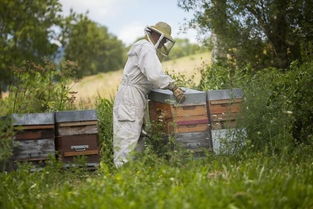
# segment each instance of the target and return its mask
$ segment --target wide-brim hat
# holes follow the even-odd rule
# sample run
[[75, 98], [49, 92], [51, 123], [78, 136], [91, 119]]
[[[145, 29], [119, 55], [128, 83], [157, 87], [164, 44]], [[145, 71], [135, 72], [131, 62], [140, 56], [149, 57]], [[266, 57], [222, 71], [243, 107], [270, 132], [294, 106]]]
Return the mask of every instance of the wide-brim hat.
[[173, 42], [175, 42], [171, 35], [171, 29], [170, 25], [164, 22], [160, 22], [156, 23], [156, 24], [152, 26], [149, 26], [147, 27], [159, 33], [165, 35], [163, 36]]

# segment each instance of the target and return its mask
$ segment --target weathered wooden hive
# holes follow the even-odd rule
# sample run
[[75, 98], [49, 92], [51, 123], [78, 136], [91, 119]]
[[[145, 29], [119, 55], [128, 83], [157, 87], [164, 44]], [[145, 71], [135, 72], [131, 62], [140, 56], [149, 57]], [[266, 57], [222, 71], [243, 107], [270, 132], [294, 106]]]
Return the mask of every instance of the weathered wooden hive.
[[13, 141], [13, 160], [18, 161], [31, 161], [36, 162], [43, 161], [48, 159], [49, 155], [55, 155], [55, 145], [54, 140], [55, 136], [54, 115], [53, 113], [34, 113], [30, 114], [12, 114], [12, 120], [15, 131], [15, 135]]
[[222, 145], [221, 141], [225, 139], [231, 140], [235, 137], [233, 136], [236, 126], [236, 121], [240, 111], [241, 104], [243, 100], [243, 91], [240, 89], [229, 89], [225, 90], [208, 90], [208, 110], [210, 117], [211, 132], [213, 147], [214, 152], [219, 153], [221, 152]]
[[57, 151], [61, 160], [68, 166], [72, 165], [75, 157], [80, 156], [86, 156], [87, 166], [91, 167], [95, 167], [99, 165], [100, 156], [99, 155], [98, 130], [96, 112], [93, 110], [85, 110], [83, 111], [70, 111], [56, 112], [55, 114], [57, 135], [56, 139]]
[[206, 92], [189, 89], [185, 89], [186, 100], [181, 104], [177, 103], [173, 94], [171, 91], [167, 90], [156, 89], [151, 92], [149, 96], [149, 108], [150, 118], [151, 122], [162, 122], [164, 126], [164, 131], [169, 135], [173, 135], [176, 139], [176, 141], [186, 148], [190, 149], [195, 150], [203, 148], [211, 148], [211, 141], [209, 131], [208, 121], [209, 121], [207, 110], [206, 101]]

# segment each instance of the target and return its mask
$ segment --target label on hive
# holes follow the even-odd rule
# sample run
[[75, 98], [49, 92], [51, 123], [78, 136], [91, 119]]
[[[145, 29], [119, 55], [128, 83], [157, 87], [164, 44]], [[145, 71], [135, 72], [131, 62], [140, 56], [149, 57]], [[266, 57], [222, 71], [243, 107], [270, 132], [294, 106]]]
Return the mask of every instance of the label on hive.
[[175, 134], [175, 138], [178, 143], [182, 145], [182, 147], [189, 149], [208, 148], [212, 148], [211, 141], [209, 134], [206, 130], [205, 132], [199, 132], [187, 133], [183, 133]]
[[91, 155], [98, 154], [99, 152], [98, 143], [98, 139], [97, 135], [93, 134], [91, 135], [84, 135], [64, 136], [60, 136], [57, 138], [58, 146], [57, 144], [58, 149], [57, 151], [61, 153], [64, 156], [70, 156], [87, 155]]
[[93, 125], [71, 126], [62, 126], [62, 124], [58, 124], [60, 125], [57, 130], [58, 136], [66, 136], [75, 135], [92, 134], [97, 134], [98, 132], [98, 130], [97, 125]]
[[54, 114], [52, 113], [32, 113], [30, 114], [12, 114], [12, 119], [14, 127], [15, 126], [25, 126], [42, 125], [53, 125], [54, 123]]
[[14, 146], [13, 153], [13, 158], [16, 160], [43, 160], [48, 158], [49, 154], [54, 155], [55, 153], [55, 148], [54, 139], [40, 139], [36, 140], [14, 140], [13, 142]]
[[192, 90], [194, 89], [182, 88], [186, 91], [184, 93], [186, 98], [184, 102], [180, 104], [177, 104], [176, 100], [171, 90], [157, 89], [152, 90], [149, 96], [149, 99], [152, 101], [163, 103], [171, 104], [175, 104], [179, 106], [189, 105], [193, 105], [206, 104], [206, 93], [202, 91]]
[[57, 123], [71, 122], [90, 121], [97, 121], [96, 111], [94, 110], [80, 110], [78, 111], [68, 111], [56, 112], [55, 114], [55, 118]]
[[27, 128], [23, 130], [17, 130], [15, 135], [14, 138], [16, 140], [21, 140], [38, 139], [45, 139], [49, 138], [53, 139], [55, 136], [55, 131], [53, 128], [47, 129], [27, 129]]

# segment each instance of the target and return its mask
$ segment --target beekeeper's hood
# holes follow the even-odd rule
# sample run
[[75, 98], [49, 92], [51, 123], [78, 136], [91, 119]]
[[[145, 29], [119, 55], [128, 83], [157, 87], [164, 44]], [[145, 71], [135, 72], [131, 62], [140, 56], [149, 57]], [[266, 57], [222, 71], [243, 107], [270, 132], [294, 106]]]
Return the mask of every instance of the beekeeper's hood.
[[[159, 22], [152, 26], [148, 26], [145, 28], [145, 32], [149, 41], [154, 45], [157, 52], [164, 56], [168, 56], [169, 53], [175, 43], [174, 39], [171, 36], [171, 26], [164, 22]], [[160, 34], [159, 40], [155, 43], [151, 40], [151, 33], [152, 31], [157, 33]]]

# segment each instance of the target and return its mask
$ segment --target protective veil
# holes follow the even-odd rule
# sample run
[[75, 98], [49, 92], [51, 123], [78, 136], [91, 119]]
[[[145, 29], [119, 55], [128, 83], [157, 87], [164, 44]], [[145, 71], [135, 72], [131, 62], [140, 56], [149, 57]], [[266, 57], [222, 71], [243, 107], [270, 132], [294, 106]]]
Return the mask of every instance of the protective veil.
[[173, 80], [169, 76], [164, 74], [161, 64], [157, 56], [155, 47], [152, 43], [146, 40], [140, 40], [132, 46], [128, 54], [128, 59], [124, 69], [123, 78], [115, 99], [113, 111], [113, 127], [114, 133], [113, 137], [114, 155], [114, 164], [118, 167], [129, 160], [129, 155], [135, 148], [139, 139], [143, 122], [145, 108], [147, 104], [147, 96], [152, 88], [167, 88]]
[[159, 40], [154, 44], [157, 54], [160, 59], [164, 57], [167, 57], [173, 46], [174, 46], [175, 42], [171, 36], [171, 27], [166, 23], [162, 22], [158, 22], [156, 25], [152, 26], [147, 26], [145, 29], [146, 36], [148, 40], [152, 43], [154, 43], [153, 42], [150, 37], [150, 33], [153, 31], [159, 34], [160, 34]]

